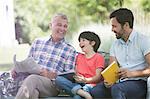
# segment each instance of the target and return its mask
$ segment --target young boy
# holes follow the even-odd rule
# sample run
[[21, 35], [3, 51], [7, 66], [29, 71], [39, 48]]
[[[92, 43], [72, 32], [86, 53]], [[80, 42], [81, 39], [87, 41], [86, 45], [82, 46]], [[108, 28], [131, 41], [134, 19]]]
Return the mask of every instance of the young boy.
[[101, 81], [102, 78], [101, 73], [102, 69], [103, 71], [104, 65], [104, 57], [98, 53], [97, 52], [98, 49], [101, 43], [99, 36], [93, 32], [87, 31], [83, 31], [79, 36], [78, 41], [79, 39], [79, 44], [84, 54], [80, 53], [77, 55], [75, 71], [74, 80], [75, 78], [76, 83], [74, 83], [66, 78], [62, 76], [57, 76], [56, 80], [56, 85], [57, 85], [59, 89], [63, 89], [71, 95], [75, 96], [74, 97], [74, 99], [78, 97], [78, 99], [80, 99], [82, 97], [84, 98], [87, 99], [92, 99], [92, 97], [89, 92], [97, 83]]

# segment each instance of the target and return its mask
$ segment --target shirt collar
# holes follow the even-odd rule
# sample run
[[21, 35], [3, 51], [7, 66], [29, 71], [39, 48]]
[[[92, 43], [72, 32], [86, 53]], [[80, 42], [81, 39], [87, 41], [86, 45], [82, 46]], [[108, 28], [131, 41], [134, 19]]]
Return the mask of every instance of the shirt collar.
[[[135, 29], [134, 31], [133, 29], [128, 39], [127, 43], [131, 42], [132, 43], [134, 38], [136, 35]], [[120, 43], [125, 44], [126, 42], [124, 40], [120, 39], [119, 38]]]
[[59, 44], [65, 42], [65, 39], [64, 38], [62, 39], [58, 42], [53, 42], [52, 40], [52, 36], [51, 36], [46, 40], [55, 44]]
[[128, 40], [129, 42], [133, 42], [134, 37], [135, 39], [136, 33], [133, 29], [130, 35]]

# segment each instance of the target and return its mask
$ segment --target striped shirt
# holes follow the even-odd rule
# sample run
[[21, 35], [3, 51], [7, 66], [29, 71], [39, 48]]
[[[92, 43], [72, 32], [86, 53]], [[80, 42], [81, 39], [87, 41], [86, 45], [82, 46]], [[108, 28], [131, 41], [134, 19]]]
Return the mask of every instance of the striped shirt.
[[52, 69], [52, 71], [56, 71], [58, 74], [61, 73], [71, 70], [75, 71], [74, 70], [76, 54], [75, 48], [70, 45], [71, 44], [66, 43], [64, 39], [63, 39], [60, 41], [56, 43], [57, 42], [52, 42], [52, 38], [50, 37], [51, 38], [41, 39], [36, 39], [33, 43], [30, 50], [29, 57], [33, 57], [35, 61], [43, 67], [46, 68], [51, 71]]

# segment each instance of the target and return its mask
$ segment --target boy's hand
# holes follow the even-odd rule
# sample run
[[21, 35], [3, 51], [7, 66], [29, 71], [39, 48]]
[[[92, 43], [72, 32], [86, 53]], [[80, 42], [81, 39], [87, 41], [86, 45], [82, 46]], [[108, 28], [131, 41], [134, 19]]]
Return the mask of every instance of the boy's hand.
[[85, 83], [86, 81], [85, 77], [81, 75], [75, 75], [74, 78], [77, 82], [81, 83]]

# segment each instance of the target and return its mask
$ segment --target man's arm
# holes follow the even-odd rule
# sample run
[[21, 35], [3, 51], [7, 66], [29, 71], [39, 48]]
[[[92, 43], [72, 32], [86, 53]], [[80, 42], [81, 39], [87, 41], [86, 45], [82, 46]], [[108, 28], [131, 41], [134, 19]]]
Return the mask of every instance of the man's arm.
[[138, 77], [143, 77], [150, 76], [150, 53], [149, 53], [145, 55], [145, 59], [148, 65], [145, 69], [142, 70], [130, 71], [127, 69], [120, 69], [119, 73], [119, 77], [120, 76], [124, 78]]
[[146, 76], [150, 76], [150, 51], [146, 56], [145, 54], [145, 58], [147, 65], [148, 63], [148, 67], [144, 70], [143, 71], [143, 75]]
[[141, 70], [133, 72], [131, 76], [136, 77], [143, 77], [150, 76], [150, 53], [149, 53], [145, 55], [145, 59], [148, 65], [147, 68], [146, 68], [143, 70]]

